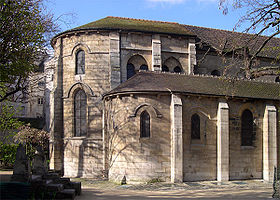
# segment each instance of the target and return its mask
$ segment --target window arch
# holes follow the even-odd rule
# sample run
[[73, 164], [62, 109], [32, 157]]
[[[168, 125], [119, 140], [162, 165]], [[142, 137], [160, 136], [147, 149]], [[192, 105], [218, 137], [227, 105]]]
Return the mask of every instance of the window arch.
[[200, 139], [200, 118], [198, 114], [193, 114], [191, 118], [191, 139]]
[[181, 73], [182, 71], [182, 69], [178, 66], [177, 65], [174, 69], [174, 72], [177, 73]]
[[147, 111], [143, 111], [140, 116], [140, 136], [141, 138], [146, 137], [150, 137], [150, 116], [148, 112]]
[[85, 74], [85, 52], [83, 50], [79, 50], [76, 54], [76, 68], [75, 73], [78, 74]]
[[211, 73], [212, 76], [221, 76], [221, 75], [220, 71], [216, 70], [213, 70]]
[[79, 89], [76, 93], [74, 97], [74, 136], [78, 137], [82, 136], [86, 136], [87, 122], [86, 118], [87, 106], [87, 98], [86, 94], [83, 90]]
[[253, 144], [253, 115], [251, 111], [247, 109], [243, 111], [241, 118], [241, 145], [244, 146], [252, 146]]
[[162, 66], [162, 71], [165, 72], [169, 72], [169, 68], [165, 65]]
[[127, 79], [128, 79], [135, 75], [135, 68], [133, 64], [129, 63], [127, 65]]
[[148, 66], [144, 64], [140, 66], [140, 70], [143, 70], [148, 71]]

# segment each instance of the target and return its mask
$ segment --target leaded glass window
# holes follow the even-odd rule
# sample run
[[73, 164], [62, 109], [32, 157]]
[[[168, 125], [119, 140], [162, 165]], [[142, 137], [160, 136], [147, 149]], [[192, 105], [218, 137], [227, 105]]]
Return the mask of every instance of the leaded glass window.
[[78, 137], [82, 136], [86, 136], [87, 122], [86, 118], [87, 102], [87, 97], [84, 91], [82, 90], [78, 90], [75, 95], [74, 100], [74, 124], [75, 128], [74, 136]]
[[143, 111], [140, 116], [140, 136], [141, 138], [146, 137], [150, 137], [150, 116], [148, 112], [147, 111]]

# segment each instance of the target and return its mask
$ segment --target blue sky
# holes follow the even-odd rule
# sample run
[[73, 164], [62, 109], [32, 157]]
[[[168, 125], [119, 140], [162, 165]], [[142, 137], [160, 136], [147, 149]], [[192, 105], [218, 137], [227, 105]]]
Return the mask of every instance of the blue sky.
[[[63, 14], [73, 13], [75, 16], [70, 26], [62, 26], [62, 31], [78, 26], [109, 16], [113, 16], [134, 18], [143, 19], [176, 22], [183, 24], [193, 25], [228, 30], [232, 30], [238, 19], [241, 15], [240, 11], [230, 11], [228, 15], [223, 15], [221, 10], [218, 7], [218, 0], [48, 0], [47, 8], [57, 17]], [[242, 28], [239, 28], [238, 31], [242, 31]]]

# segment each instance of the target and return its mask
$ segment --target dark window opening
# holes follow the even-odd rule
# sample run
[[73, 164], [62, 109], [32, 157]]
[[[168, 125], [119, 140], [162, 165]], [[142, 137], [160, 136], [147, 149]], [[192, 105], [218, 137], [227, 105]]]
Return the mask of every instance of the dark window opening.
[[127, 65], [127, 79], [128, 79], [135, 75], [135, 68], [133, 64], [129, 63]]
[[244, 146], [252, 146], [253, 144], [253, 115], [251, 111], [247, 109], [243, 111], [241, 119], [241, 145]]
[[87, 100], [87, 98], [85, 93], [83, 90], [79, 90], [75, 95], [74, 100], [74, 123], [75, 129], [74, 136], [78, 137], [81, 136], [85, 136], [86, 134], [87, 125], [86, 118]]
[[221, 76], [221, 75], [220, 71], [216, 70], [213, 70], [211, 73], [212, 76]]
[[193, 116], [192, 114], [191, 121], [191, 139], [200, 139], [200, 116], [199, 118], [198, 114], [194, 114]]
[[148, 71], [148, 66], [143, 64], [143, 65], [140, 66], [140, 70], [143, 70]]
[[146, 137], [150, 137], [150, 116], [148, 112], [147, 111], [143, 111], [140, 116], [140, 136], [141, 138]]
[[85, 74], [85, 52], [83, 50], [79, 50], [76, 55], [76, 72], [74, 73], [79, 74]]
[[177, 73], [181, 73], [182, 71], [182, 69], [178, 66], [177, 65], [174, 69], [174, 72]]
[[280, 80], [279, 75], [277, 78], [276, 76], [275, 82], [280, 82]]
[[162, 66], [162, 71], [165, 72], [169, 72], [169, 68], [165, 65]]

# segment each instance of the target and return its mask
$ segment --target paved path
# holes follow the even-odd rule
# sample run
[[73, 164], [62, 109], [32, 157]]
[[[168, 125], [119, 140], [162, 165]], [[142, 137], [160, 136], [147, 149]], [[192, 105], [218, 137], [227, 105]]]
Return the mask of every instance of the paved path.
[[79, 179], [82, 183], [83, 187], [82, 194], [75, 199], [80, 200], [88, 200], [92, 199], [101, 200], [149, 200], [155, 199], [155, 200], [178, 199], [249, 199], [272, 199], [272, 184], [265, 183], [259, 180], [249, 181], [232, 181], [219, 184], [215, 181], [191, 182], [178, 184], [162, 183], [131, 185], [120, 186], [113, 183], [102, 181], [87, 180]]
[[[123, 186], [107, 181], [100, 181], [88, 179], [72, 179], [75, 181], [82, 181], [82, 195], [75, 198], [75, 200], [147, 200], [188, 199], [236, 199], [240, 200], [245, 199], [257, 199], [261, 200], [272, 199], [272, 192], [273, 194], [272, 184], [266, 183], [260, 180], [242, 181], [231, 181], [220, 184], [215, 181], [189, 182], [177, 184], [165, 183], [142, 184], [128, 185], [123, 185]], [[0, 171], [0, 181], [9, 181], [12, 171]]]

